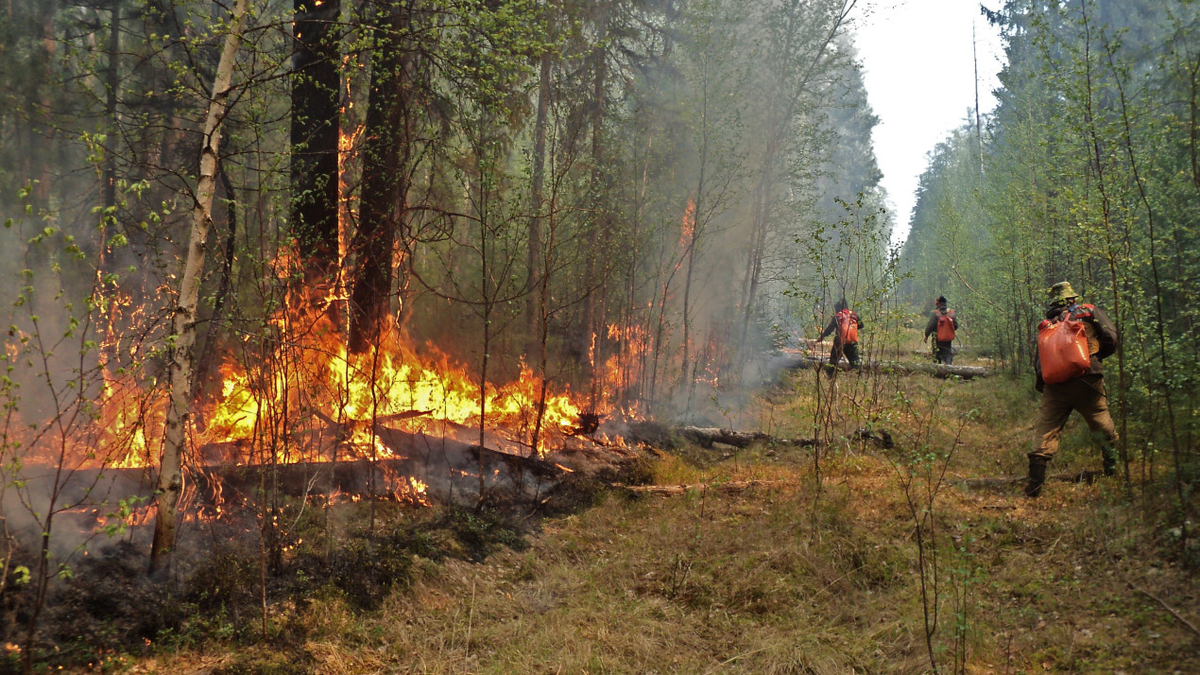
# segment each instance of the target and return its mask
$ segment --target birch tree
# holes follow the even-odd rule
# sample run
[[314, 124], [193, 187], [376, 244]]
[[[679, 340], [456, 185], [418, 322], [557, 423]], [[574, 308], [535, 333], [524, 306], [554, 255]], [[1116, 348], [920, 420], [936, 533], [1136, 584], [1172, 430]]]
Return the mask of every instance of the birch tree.
[[234, 68], [241, 45], [249, 0], [236, 0], [230, 14], [223, 47], [216, 71], [207, 110], [199, 157], [199, 168], [184, 266], [172, 315], [171, 332], [167, 339], [169, 366], [170, 398], [166, 418], [156, 500], [157, 513], [150, 565], [151, 573], [168, 568], [176, 541], [177, 509], [183, 483], [182, 464], [191, 412], [195, 355], [197, 314], [207, 238], [212, 222], [212, 208], [217, 181], [221, 135], [231, 93]]

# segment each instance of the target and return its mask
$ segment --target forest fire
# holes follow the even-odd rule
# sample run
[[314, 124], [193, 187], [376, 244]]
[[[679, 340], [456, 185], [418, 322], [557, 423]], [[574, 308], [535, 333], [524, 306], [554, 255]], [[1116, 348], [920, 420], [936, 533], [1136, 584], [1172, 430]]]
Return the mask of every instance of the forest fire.
[[[538, 454], [543, 454], [561, 437], [576, 431], [581, 409], [567, 393], [543, 393], [541, 380], [522, 364], [518, 379], [496, 386], [486, 382], [481, 397], [479, 380], [435, 351], [423, 359], [410, 349], [398, 347], [364, 355], [349, 355], [344, 346], [306, 350], [307, 357], [285, 365], [282, 353], [264, 361], [261, 367], [250, 371], [230, 362], [220, 367], [219, 395], [199, 405], [193, 447], [200, 449], [199, 463], [263, 464], [330, 460], [325, 447], [299, 447], [297, 431], [323, 426], [339, 430], [313, 445], [337, 444], [337, 460], [395, 457], [378, 439], [377, 425], [407, 432], [445, 435], [465, 442], [478, 433], [482, 415], [484, 428], [514, 444], [530, 446], [532, 429], [539, 425]], [[111, 468], [139, 468], [154, 465], [151, 439], [160, 433], [165, 401], [114, 377], [106, 382], [100, 405], [104, 422], [99, 454], [89, 464], [104, 462]], [[225, 455], [218, 457], [203, 449], [222, 448]], [[266, 447], [272, 454], [259, 452]]]

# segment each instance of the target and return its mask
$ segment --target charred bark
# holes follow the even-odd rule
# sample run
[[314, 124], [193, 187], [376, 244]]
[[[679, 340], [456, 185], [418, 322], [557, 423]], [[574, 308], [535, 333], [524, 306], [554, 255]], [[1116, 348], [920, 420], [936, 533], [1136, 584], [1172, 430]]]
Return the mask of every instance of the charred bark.
[[359, 223], [354, 248], [358, 257], [358, 266], [351, 293], [349, 347], [353, 353], [363, 353], [378, 340], [387, 320], [393, 274], [393, 254], [396, 238], [404, 228], [413, 128], [416, 56], [403, 42], [411, 29], [411, 9], [402, 3], [393, 3], [380, 11], [375, 23], [376, 44], [374, 49], [369, 101], [366, 120], [362, 193]]
[[707, 447], [712, 447], [714, 443], [719, 443], [745, 449], [755, 443], [766, 443], [776, 445], [805, 446], [811, 446], [816, 443], [811, 439], [790, 439], [778, 438], [762, 432], [741, 432], [728, 429], [704, 427], [685, 426], [676, 428], [674, 431], [691, 442]]
[[591, 179], [592, 221], [587, 232], [587, 246], [591, 254], [587, 258], [583, 291], [583, 304], [576, 349], [583, 371], [584, 380], [590, 382], [592, 406], [598, 396], [599, 383], [595, 381], [595, 364], [599, 361], [598, 348], [598, 326], [603, 323], [604, 315], [603, 303], [599, 301], [603, 294], [601, 277], [604, 273], [601, 250], [607, 245], [606, 234], [609, 227], [603, 201], [605, 177], [604, 165], [604, 142], [603, 125], [608, 71], [606, 49], [604, 45], [607, 35], [607, 17], [602, 17], [597, 47], [591, 57], [593, 61], [591, 115]]
[[[218, 361], [218, 351], [215, 342], [218, 336], [218, 329], [223, 319], [225, 306], [233, 287], [233, 264], [236, 251], [237, 227], [237, 206], [236, 193], [228, 173], [218, 168], [220, 183], [225, 192], [226, 205], [226, 219], [228, 228], [224, 248], [224, 257], [220, 278], [212, 312], [208, 319], [208, 325], [199, 358], [193, 385], [193, 400], [200, 400], [205, 385], [209, 382], [214, 366]], [[204, 428], [202, 420], [199, 427]]]
[[340, 60], [337, 33], [334, 29], [340, 13], [340, 0], [294, 0], [294, 45], [291, 101], [292, 107], [291, 130], [291, 183], [293, 198], [290, 210], [290, 221], [306, 263], [306, 280], [311, 284], [323, 284], [333, 277], [338, 265], [338, 163]]
[[630, 424], [624, 435], [627, 441], [664, 449], [677, 445], [677, 440], [682, 440], [711, 449], [717, 443], [744, 449], [756, 443], [789, 446], [812, 447], [818, 444], [814, 439], [789, 439], [776, 437], [762, 432], [745, 432], [713, 427], [682, 426], [674, 427], [648, 421]]

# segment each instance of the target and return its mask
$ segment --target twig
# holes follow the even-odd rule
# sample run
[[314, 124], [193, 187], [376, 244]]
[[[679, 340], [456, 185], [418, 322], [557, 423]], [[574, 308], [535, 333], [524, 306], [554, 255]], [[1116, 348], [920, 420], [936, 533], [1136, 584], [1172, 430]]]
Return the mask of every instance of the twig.
[[989, 306], [995, 309], [1000, 309], [998, 306], [984, 295], [975, 290], [962, 276], [957, 269], [957, 265], [951, 265], [951, 269], [962, 284], [970, 291]]
[[1144, 595], [1158, 603], [1161, 607], [1189, 629], [1195, 635], [1200, 636], [1200, 629], [1184, 617], [1171, 607], [1164, 601], [1151, 593], [1139, 587], [1127, 579], [1126, 580], [1127, 585], [1133, 590]]
[[711, 668], [705, 671], [705, 675], [715, 672], [718, 669], [728, 665], [740, 659], [766, 650], [775, 645], [771, 645], [769, 646], [760, 648], [746, 652], [737, 654], [724, 661], [719, 664], [715, 668]]
[[471, 602], [469, 608], [468, 622], [465, 645], [465, 658], [469, 658], [471, 636], [473, 620], [473, 613], [476, 591], [476, 580], [472, 579], [472, 591]]
[[849, 577], [853, 574], [864, 568], [865, 564], [859, 566], [845, 574], [832, 581], [824, 587], [817, 591], [816, 593], [809, 597], [810, 601], [826, 591], [839, 582]]
[[[1114, 569], [1120, 577], [1126, 584], [1128, 588], [1142, 594], [1156, 602], [1166, 611], [1191, 631], [1195, 635], [1200, 636], [1200, 632], [1195, 625], [1181, 615], [1164, 601], [1151, 593], [1136, 585], [1126, 574], [1119, 561], [1114, 565]], [[1105, 549], [1111, 556], [1107, 539], [1101, 539]]]
[[1051, 545], [1045, 552], [1043, 555], [1048, 554], [1054, 550], [1054, 549], [1061, 540], [1062, 536], [1060, 535]]

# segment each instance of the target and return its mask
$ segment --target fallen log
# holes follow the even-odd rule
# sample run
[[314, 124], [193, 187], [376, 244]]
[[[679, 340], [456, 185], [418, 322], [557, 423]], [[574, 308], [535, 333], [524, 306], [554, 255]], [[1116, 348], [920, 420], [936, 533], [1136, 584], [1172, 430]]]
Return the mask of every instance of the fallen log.
[[762, 442], [775, 445], [800, 446], [809, 447], [815, 444], [814, 439], [794, 439], [778, 438], [762, 432], [741, 432], [722, 428], [687, 426], [674, 428], [676, 433], [690, 441], [707, 448], [711, 448], [715, 442], [744, 449], [757, 442]]
[[[501, 452], [448, 438], [375, 425], [376, 438], [392, 455], [374, 460], [363, 457], [333, 461], [313, 461], [333, 454], [331, 450], [315, 447], [307, 457], [290, 463], [240, 464], [227, 460], [236, 444], [215, 444], [217, 448], [198, 448], [197, 457], [219, 460], [189, 465], [189, 480], [195, 484], [199, 501], [215, 505], [232, 497], [254, 495], [264, 482], [290, 498], [338, 494], [404, 499], [415, 497], [418, 492], [435, 501], [474, 507], [479, 497], [481, 471], [485, 490], [519, 498], [545, 497], [571, 469], [545, 460]], [[33, 498], [39, 504], [49, 499], [40, 492], [55, 489], [57, 504], [112, 508], [119, 500], [135, 497], [148, 498], [154, 496], [154, 468], [80, 469], [59, 474], [51, 468], [34, 465], [21, 470], [20, 479], [38, 488]], [[338, 435], [328, 431], [316, 435], [329, 444]]]
[[786, 446], [812, 447], [818, 443], [813, 439], [790, 439], [777, 437], [761, 432], [744, 432], [715, 427], [681, 426], [673, 427], [649, 421], [629, 424], [622, 434], [627, 441], [646, 445], [657, 448], [669, 448], [678, 444], [676, 440], [684, 440], [706, 448], [712, 448], [716, 443], [743, 449], [757, 443]]
[[[710, 449], [719, 444], [744, 449], [756, 443], [775, 446], [796, 447], [818, 447], [824, 443], [816, 439], [792, 439], [777, 437], [758, 431], [746, 432], [714, 427], [681, 426], [671, 427], [658, 423], [646, 421], [629, 424], [624, 434], [626, 440], [656, 448], [672, 448], [680, 439]], [[861, 440], [875, 443], [883, 449], [895, 448], [895, 441], [887, 430], [862, 427], [845, 436], [846, 440]]]
[[[903, 373], [923, 373], [940, 378], [959, 377], [963, 379], [972, 379], [976, 377], [987, 377], [991, 372], [986, 368], [974, 366], [961, 366], [927, 363], [921, 364], [890, 361], [864, 361], [861, 365], [862, 370]], [[835, 365], [830, 364], [828, 358], [801, 354], [782, 354], [771, 363], [778, 369], [796, 370], [821, 367], [834, 368], [841, 370], [852, 370], [844, 359]]]
[[634, 485], [612, 484], [612, 488], [634, 493], [668, 496], [673, 496], [708, 490], [714, 490], [729, 494], [738, 493], [753, 488], [768, 488], [779, 487], [794, 484], [794, 481], [778, 480], [748, 480], [742, 481], [672, 485]]

